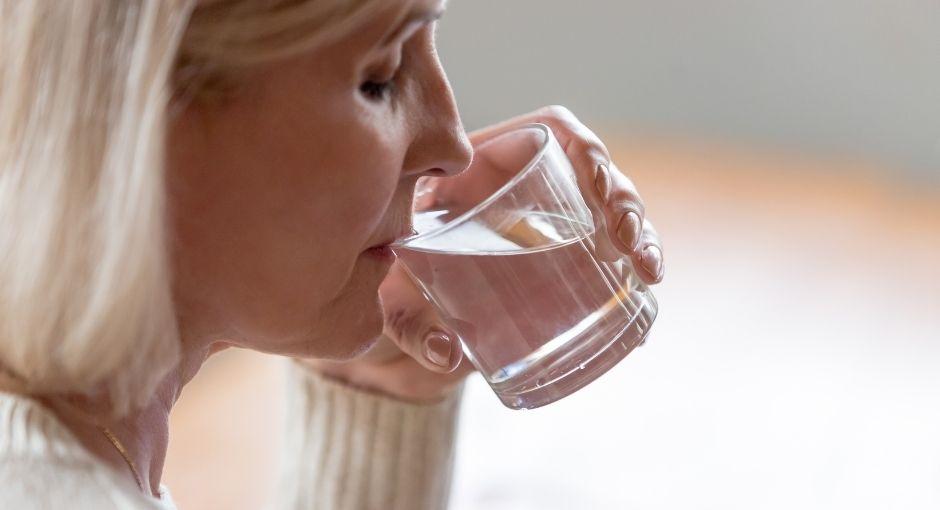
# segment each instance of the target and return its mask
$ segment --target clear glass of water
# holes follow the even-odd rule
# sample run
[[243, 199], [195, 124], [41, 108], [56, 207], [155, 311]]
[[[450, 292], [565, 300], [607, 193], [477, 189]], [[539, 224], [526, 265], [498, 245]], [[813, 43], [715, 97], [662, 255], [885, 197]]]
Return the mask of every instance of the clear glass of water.
[[643, 342], [657, 314], [658, 305], [649, 289], [636, 275], [628, 258], [606, 263], [596, 256], [593, 219], [577, 185], [573, 168], [548, 126], [534, 123], [499, 135], [476, 148], [472, 167], [457, 177], [423, 179], [415, 190], [415, 234], [392, 247], [400, 261], [458, 336], [465, 354], [508, 408], [529, 409], [546, 405], [572, 393], [599, 377]]

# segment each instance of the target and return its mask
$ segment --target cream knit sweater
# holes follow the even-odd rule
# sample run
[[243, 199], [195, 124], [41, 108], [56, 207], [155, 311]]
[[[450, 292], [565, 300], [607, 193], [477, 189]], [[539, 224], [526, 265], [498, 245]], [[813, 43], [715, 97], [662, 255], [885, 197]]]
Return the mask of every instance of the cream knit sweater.
[[[446, 508], [453, 463], [456, 423], [462, 387], [442, 402], [428, 405], [412, 404], [354, 389], [291, 365], [287, 417], [288, 423], [283, 452], [284, 465], [275, 509], [346, 509], [417, 510]], [[90, 454], [48, 409], [31, 399], [0, 392], [0, 509], [20, 510], [47, 509], [148, 509], [167, 510], [176, 508], [166, 487], [161, 487], [161, 498], [144, 496], [132, 482]]]

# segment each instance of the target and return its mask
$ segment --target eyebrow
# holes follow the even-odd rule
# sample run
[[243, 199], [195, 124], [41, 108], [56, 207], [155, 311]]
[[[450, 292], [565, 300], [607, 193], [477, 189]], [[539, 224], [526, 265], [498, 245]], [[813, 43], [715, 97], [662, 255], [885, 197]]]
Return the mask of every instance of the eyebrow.
[[432, 9], [417, 11], [410, 13], [397, 28], [380, 42], [380, 46], [386, 46], [397, 39], [407, 30], [416, 24], [422, 24], [435, 21], [441, 18], [444, 12], [444, 7]]

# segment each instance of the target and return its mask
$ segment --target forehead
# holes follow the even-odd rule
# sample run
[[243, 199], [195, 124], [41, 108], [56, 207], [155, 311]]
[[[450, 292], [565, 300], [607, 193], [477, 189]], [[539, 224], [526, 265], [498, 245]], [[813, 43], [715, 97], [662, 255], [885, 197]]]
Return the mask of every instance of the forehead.
[[399, 33], [416, 24], [429, 22], [441, 16], [446, 6], [446, 0], [378, 0], [376, 7], [357, 29], [350, 35], [372, 40], [373, 44], [380, 44], [394, 38]]

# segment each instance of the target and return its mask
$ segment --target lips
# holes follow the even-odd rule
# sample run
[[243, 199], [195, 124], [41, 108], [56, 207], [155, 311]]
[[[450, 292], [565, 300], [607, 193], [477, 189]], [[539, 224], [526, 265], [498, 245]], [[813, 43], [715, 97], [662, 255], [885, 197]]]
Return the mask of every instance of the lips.
[[385, 245], [385, 246], [380, 245], [375, 247], [370, 248], [364, 251], [363, 255], [371, 258], [380, 260], [386, 263], [391, 263], [397, 258], [390, 246]]
[[398, 234], [393, 234], [385, 237], [382, 241], [369, 247], [368, 249], [385, 248], [403, 239], [410, 237], [417, 233], [411, 225], [408, 225], [398, 230]]

